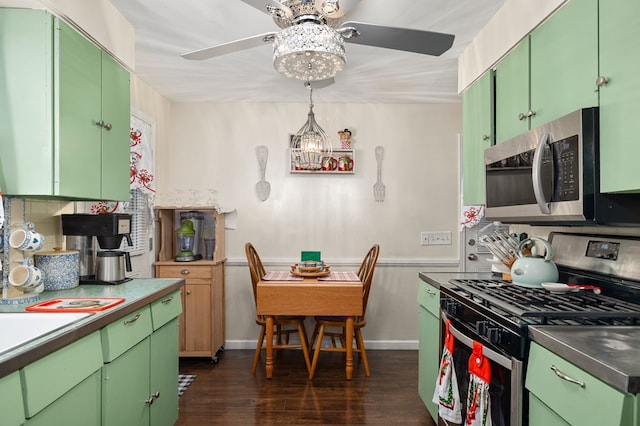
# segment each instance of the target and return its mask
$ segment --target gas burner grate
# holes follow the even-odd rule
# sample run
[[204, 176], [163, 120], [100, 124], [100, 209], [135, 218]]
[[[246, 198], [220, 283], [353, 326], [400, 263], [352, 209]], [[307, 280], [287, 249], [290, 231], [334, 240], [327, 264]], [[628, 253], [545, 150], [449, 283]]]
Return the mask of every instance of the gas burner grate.
[[532, 318], [546, 323], [551, 320], [575, 321], [581, 324], [601, 322], [607, 324], [615, 323], [633, 325], [640, 323], [640, 304], [624, 301], [608, 296], [585, 291], [566, 293], [551, 293], [543, 289], [522, 287], [503, 280], [469, 280], [463, 279], [450, 281], [457, 287], [454, 291], [458, 291], [489, 308], [495, 306], [518, 318]]

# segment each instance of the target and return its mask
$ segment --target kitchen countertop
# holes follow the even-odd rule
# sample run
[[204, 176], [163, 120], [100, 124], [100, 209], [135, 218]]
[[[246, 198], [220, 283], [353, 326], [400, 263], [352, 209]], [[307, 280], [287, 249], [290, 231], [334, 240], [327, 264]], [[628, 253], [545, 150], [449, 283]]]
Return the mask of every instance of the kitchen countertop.
[[[184, 286], [184, 280], [171, 278], [161, 279], [137, 279], [118, 285], [81, 285], [72, 289], [42, 292], [40, 299], [37, 303], [55, 298], [125, 298], [124, 302], [103, 311], [98, 311], [66, 326], [44, 335], [7, 352], [0, 354], [0, 378], [5, 376], [113, 322], [160, 298], [177, 290]], [[0, 305], [0, 314], [5, 313], [25, 312], [26, 307], [30, 304], [22, 305]]]
[[[640, 339], [640, 326], [539, 326], [533, 325], [528, 327], [530, 338], [544, 347], [568, 360], [582, 369], [612, 386], [622, 391], [634, 394], [640, 393]], [[437, 288], [448, 285], [450, 279], [491, 279], [500, 278], [490, 273], [431, 272], [425, 273], [420, 272], [419, 278]]]

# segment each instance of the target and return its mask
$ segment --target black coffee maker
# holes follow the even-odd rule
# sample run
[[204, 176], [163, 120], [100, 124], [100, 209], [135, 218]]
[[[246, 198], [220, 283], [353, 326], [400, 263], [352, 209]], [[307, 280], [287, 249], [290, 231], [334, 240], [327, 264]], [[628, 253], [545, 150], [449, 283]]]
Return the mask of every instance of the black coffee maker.
[[[62, 227], [63, 233], [66, 237], [66, 249], [79, 251], [80, 268], [79, 279], [81, 284], [117, 284], [131, 280], [124, 274], [132, 270], [129, 252], [119, 250], [124, 237], [129, 246], [133, 245], [130, 234], [132, 218], [131, 214], [113, 213], [105, 214], [62, 214]], [[95, 250], [94, 236], [100, 250]]]

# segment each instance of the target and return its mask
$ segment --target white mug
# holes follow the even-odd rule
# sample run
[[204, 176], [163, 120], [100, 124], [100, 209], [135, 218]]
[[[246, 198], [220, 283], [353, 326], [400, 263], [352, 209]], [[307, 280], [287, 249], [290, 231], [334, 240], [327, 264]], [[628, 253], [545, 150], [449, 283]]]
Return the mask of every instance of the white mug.
[[25, 290], [35, 288], [43, 284], [43, 275], [41, 270], [33, 265], [33, 260], [30, 258], [25, 258], [22, 265], [17, 266], [10, 271], [8, 278], [10, 284], [16, 287], [19, 287]]
[[34, 230], [34, 226], [32, 222], [26, 222], [22, 229], [15, 230], [10, 234], [9, 243], [10, 246], [15, 249], [30, 251], [37, 251], [43, 248], [45, 241], [44, 236]]

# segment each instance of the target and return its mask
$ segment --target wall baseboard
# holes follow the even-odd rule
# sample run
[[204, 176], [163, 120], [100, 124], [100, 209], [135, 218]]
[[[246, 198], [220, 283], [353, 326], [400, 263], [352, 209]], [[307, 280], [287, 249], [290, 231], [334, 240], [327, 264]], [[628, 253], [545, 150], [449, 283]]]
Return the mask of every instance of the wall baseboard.
[[[365, 345], [367, 349], [376, 350], [418, 350], [418, 340], [378, 340], [376, 341], [365, 341]], [[224, 346], [226, 350], [243, 349], [248, 349], [255, 350], [258, 341], [250, 340], [227, 340]]]

